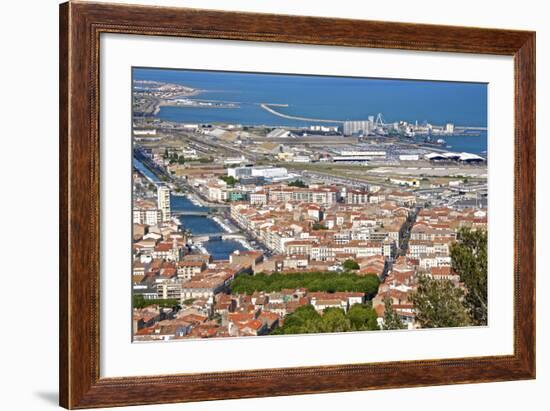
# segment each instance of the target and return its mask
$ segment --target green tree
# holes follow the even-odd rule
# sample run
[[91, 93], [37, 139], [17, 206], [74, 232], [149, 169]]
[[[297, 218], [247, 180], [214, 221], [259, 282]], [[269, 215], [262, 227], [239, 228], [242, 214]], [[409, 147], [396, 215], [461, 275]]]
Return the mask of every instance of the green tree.
[[238, 276], [231, 282], [230, 286], [232, 293], [237, 294], [242, 293], [251, 294], [255, 291], [275, 292], [284, 289], [290, 289], [305, 288], [310, 291], [338, 292], [342, 291], [359, 292], [365, 293], [369, 299], [376, 294], [380, 281], [376, 275], [370, 275], [360, 276], [353, 273], [317, 272], [301, 272], [284, 274], [276, 273], [269, 275], [261, 273], [252, 276], [248, 275], [242, 275]]
[[228, 186], [234, 186], [238, 181], [237, 179], [232, 176], [220, 176], [219, 178], [225, 182]]
[[306, 305], [296, 309], [294, 312], [286, 316], [285, 317], [284, 325], [273, 332], [273, 334], [299, 334], [316, 333], [321, 332], [321, 315], [316, 311], [312, 305]]
[[423, 328], [458, 327], [471, 325], [470, 317], [467, 309], [464, 303], [464, 292], [448, 280], [437, 280], [421, 275], [419, 279], [418, 289], [410, 296], [414, 306], [417, 320]]
[[349, 319], [347, 318], [343, 309], [334, 307], [330, 307], [325, 309], [321, 318], [321, 332], [346, 332], [351, 330], [351, 324]]
[[487, 325], [487, 232], [484, 230], [473, 230], [465, 228], [460, 230], [457, 237], [458, 241], [451, 248], [451, 257], [453, 269], [460, 275], [461, 280], [465, 285], [467, 289], [465, 301], [475, 325]]
[[318, 313], [312, 305], [306, 305], [298, 308], [292, 313], [285, 316], [284, 322], [283, 326], [275, 330], [273, 334], [279, 335], [290, 334], [299, 334], [354, 331], [378, 330], [376, 314], [370, 305], [355, 304], [349, 310], [347, 314], [340, 308], [333, 307], [325, 309], [322, 314]]
[[382, 329], [387, 330], [405, 329], [406, 325], [402, 321], [398, 314], [397, 314], [393, 308], [391, 298], [384, 298], [384, 313]]
[[343, 263], [343, 267], [344, 269], [349, 271], [352, 270], [356, 270], [360, 268], [359, 264], [356, 261], [349, 259]]
[[309, 186], [306, 184], [301, 180], [296, 180], [289, 183], [288, 182], [288, 186], [295, 187], [303, 188], [307, 188]]
[[352, 330], [356, 331], [375, 330], [379, 330], [377, 319], [377, 315], [370, 304], [366, 305], [358, 304], [354, 304], [348, 311], [347, 317], [349, 318]]
[[162, 308], [177, 308], [179, 305], [179, 300], [175, 299], [146, 299], [141, 295], [133, 295], [133, 308], [143, 308], [148, 306], [157, 305]]

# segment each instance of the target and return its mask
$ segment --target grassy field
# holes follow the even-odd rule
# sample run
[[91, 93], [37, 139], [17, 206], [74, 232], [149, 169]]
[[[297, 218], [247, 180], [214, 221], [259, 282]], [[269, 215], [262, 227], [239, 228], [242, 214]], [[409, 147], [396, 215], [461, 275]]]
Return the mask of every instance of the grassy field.
[[349, 178], [372, 183], [375, 182], [383, 182], [384, 179], [379, 178], [378, 176], [366, 175], [366, 171], [376, 168], [376, 166], [368, 166], [345, 164], [323, 163], [281, 163], [280, 165], [289, 169], [290, 170], [303, 171], [307, 171], [329, 176], [344, 178]]
[[[440, 167], [429, 170], [429, 165], [424, 163], [415, 165], [415, 170], [421, 167], [428, 168], [420, 173], [418, 171], [412, 172], [409, 175], [403, 172], [406, 168], [400, 165], [371, 165], [367, 166], [351, 164], [317, 163], [281, 163], [281, 165], [291, 170], [302, 171], [308, 171], [330, 176], [355, 179], [367, 182], [385, 185], [390, 185], [389, 178], [407, 179], [414, 178], [419, 179], [421, 187], [427, 187], [432, 184], [441, 185], [448, 185], [449, 181], [459, 180], [465, 178], [470, 182], [482, 183], [486, 181], [486, 177], [478, 177], [467, 175], [473, 172], [484, 173], [478, 168], [464, 168], [457, 172], [456, 167], [449, 171], [454, 175], [444, 175]], [[385, 172], [377, 173], [372, 171], [378, 169], [386, 169]], [[460, 175], [462, 170], [465, 175]]]

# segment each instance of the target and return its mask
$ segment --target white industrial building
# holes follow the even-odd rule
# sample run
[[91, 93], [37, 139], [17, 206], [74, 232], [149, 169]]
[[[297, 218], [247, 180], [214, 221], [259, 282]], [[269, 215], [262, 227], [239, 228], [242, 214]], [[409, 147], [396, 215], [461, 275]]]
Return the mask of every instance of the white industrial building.
[[445, 125], [444, 132], [448, 134], [450, 134], [454, 133], [454, 131], [455, 127], [453, 123], [446, 123]]
[[371, 120], [358, 120], [356, 121], [345, 121], [343, 124], [343, 134], [346, 135], [361, 134], [366, 135], [370, 133], [374, 130], [374, 122]]
[[235, 165], [247, 163], [249, 161], [243, 156], [239, 157], [232, 157], [224, 159], [224, 164], [227, 165]]
[[370, 156], [371, 158], [375, 158], [386, 157], [386, 151], [380, 151], [358, 150], [342, 150], [338, 153], [342, 156], [352, 157], [353, 156]]
[[288, 172], [286, 168], [280, 167], [274, 167], [268, 166], [262, 167], [259, 166], [255, 167], [241, 167], [229, 168], [227, 171], [228, 175], [238, 179], [245, 177], [262, 177], [266, 179], [277, 179], [284, 178], [288, 177]]
[[333, 159], [334, 162], [366, 162], [372, 159], [368, 156], [334, 156]]
[[338, 131], [338, 127], [336, 126], [316, 125], [311, 125], [309, 128], [310, 131], [325, 132], [336, 132]]
[[370, 160], [377, 159], [386, 159], [386, 151], [379, 151], [357, 150], [340, 150], [338, 155], [333, 157], [333, 162], [366, 162]]
[[157, 130], [155, 129], [135, 129], [134, 128], [133, 133], [135, 136], [156, 136], [157, 132]]
[[290, 131], [285, 129], [277, 128], [269, 132], [266, 136], [266, 138], [290, 138], [295, 137], [293, 133]]
[[417, 154], [401, 154], [403, 155], [399, 155], [399, 160], [402, 161], [418, 161], [419, 159], [419, 155]]
[[196, 150], [191, 148], [187, 148], [182, 150], [182, 154], [185, 159], [189, 159], [191, 160], [198, 159], [197, 151]]
[[227, 171], [228, 176], [238, 179], [245, 177], [251, 177], [252, 175], [252, 167], [236, 167], [234, 168], [228, 168]]
[[449, 152], [439, 153], [433, 152], [427, 154], [424, 156], [427, 160], [432, 161], [455, 161], [469, 163], [474, 163], [485, 162], [486, 159], [478, 155], [471, 153], [462, 152], [462, 153]]

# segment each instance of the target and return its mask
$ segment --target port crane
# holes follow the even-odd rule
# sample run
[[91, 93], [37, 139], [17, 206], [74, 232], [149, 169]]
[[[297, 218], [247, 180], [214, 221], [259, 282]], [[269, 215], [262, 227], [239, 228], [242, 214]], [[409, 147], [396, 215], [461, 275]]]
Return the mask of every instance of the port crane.
[[374, 123], [375, 127], [376, 128], [380, 127], [382, 128], [387, 125], [386, 124], [384, 121], [382, 113], [378, 113]]
[[384, 121], [382, 113], [378, 113], [375, 120], [374, 125], [374, 129], [376, 134], [385, 136], [386, 135], [387, 135], [386, 127], [387, 125]]

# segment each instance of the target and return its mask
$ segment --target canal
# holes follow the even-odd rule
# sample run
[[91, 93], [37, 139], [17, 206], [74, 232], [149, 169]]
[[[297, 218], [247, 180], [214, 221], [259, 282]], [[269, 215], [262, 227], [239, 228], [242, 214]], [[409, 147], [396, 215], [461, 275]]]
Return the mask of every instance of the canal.
[[[218, 223], [208, 216], [194, 216], [183, 216], [179, 217], [180, 222], [184, 228], [194, 234], [207, 234], [223, 232], [224, 230]], [[215, 260], [223, 260], [228, 259], [230, 254], [236, 250], [243, 250], [247, 249], [239, 242], [234, 240], [223, 240], [219, 239], [206, 241], [202, 245], [212, 257]], [[208, 208], [195, 204], [186, 196], [179, 196], [171, 195], [171, 209], [174, 211], [207, 211]], [[162, 182], [144, 163], [134, 157], [133, 162], [134, 167], [154, 184], [158, 184]]]
[[[224, 230], [218, 223], [208, 216], [199, 216], [192, 215], [179, 217], [182, 226], [193, 234], [206, 234], [223, 232]], [[236, 250], [246, 250], [240, 242], [233, 240], [220, 240], [210, 240], [202, 244], [214, 260], [223, 260], [228, 259], [230, 254]], [[171, 209], [174, 211], [206, 211], [207, 207], [202, 207], [193, 203], [187, 196], [177, 196], [171, 195]]]
[[133, 157], [133, 167], [143, 175], [150, 181], [155, 184], [157, 184], [161, 183], [161, 180], [143, 163], [139, 160], [137, 158]]

